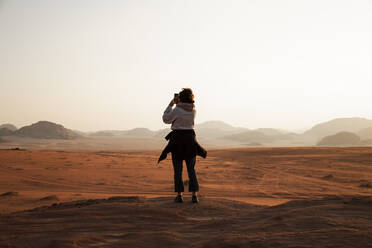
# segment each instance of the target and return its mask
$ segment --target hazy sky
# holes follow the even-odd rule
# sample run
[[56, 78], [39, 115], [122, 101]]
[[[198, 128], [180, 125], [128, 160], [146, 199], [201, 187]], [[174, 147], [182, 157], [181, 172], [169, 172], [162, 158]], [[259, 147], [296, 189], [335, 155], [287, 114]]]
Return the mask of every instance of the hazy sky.
[[291, 129], [309, 127], [316, 123], [339, 117], [351, 117], [358, 116], [372, 119], [372, 1], [343, 0], [245, 0], [239, 1], [193, 0], [147, 0], [98, 1], [90, 0], [23, 0], [0, 0], [0, 123], [13, 123], [19, 127], [41, 120], [47, 120], [59, 123], [69, 128], [90, 131], [102, 129], [127, 129], [137, 127], [159, 129], [167, 126], [161, 122], [161, 114], [175, 93], [185, 86], [194, 89], [197, 112], [197, 123], [209, 120], [222, 120], [233, 125], [251, 128], [262, 127], [273, 127]]

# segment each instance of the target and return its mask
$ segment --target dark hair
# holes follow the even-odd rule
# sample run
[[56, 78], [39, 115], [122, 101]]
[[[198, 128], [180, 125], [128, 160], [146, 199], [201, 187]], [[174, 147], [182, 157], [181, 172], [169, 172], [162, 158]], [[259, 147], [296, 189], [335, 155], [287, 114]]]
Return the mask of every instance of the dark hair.
[[192, 90], [189, 88], [183, 88], [181, 92], [180, 90], [179, 97], [180, 102], [189, 103], [194, 103], [194, 96]]

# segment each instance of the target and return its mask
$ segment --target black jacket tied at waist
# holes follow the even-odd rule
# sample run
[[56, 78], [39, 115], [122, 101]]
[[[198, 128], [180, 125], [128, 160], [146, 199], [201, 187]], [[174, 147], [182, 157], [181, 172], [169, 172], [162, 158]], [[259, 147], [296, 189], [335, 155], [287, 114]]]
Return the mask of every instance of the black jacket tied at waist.
[[204, 148], [200, 146], [196, 139], [195, 131], [192, 129], [188, 130], [173, 130], [164, 138], [169, 141], [167, 145], [162, 152], [158, 160], [158, 163], [166, 158], [168, 153], [170, 152], [174, 155], [177, 160], [182, 160], [197, 156], [197, 155], [206, 158], [208, 152]]

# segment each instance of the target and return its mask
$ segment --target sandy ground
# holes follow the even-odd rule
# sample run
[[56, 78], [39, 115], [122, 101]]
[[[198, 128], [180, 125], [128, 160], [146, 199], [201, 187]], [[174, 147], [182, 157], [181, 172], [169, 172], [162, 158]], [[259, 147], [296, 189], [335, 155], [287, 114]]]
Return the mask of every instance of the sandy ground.
[[[185, 194], [183, 204], [173, 203], [173, 173], [170, 159], [163, 161], [159, 166], [156, 162], [160, 151], [96, 151], [0, 150], [0, 247], [222, 247], [226, 248], [243, 247], [372, 247], [372, 148], [251, 148], [239, 149], [210, 150], [208, 159], [197, 159], [197, 169], [200, 186], [200, 204], [191, 204], [189, 192]], [[188, 178], [185, 170], [184, 179]]]

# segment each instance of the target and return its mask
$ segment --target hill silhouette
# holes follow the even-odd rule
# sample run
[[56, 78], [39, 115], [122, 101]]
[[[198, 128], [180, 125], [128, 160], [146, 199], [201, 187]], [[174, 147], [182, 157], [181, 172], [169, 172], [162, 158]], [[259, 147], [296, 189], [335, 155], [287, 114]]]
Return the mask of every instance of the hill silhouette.
[[13, 134], [14, 132], [11, 130], [7, 128], [0, 128], [0, 136], [8, 136]]
[[151, 137], [155, 136], [156, 132], [157, 131], [151, 131], [150, 129], [144, 128], [133, 128], [135, 129], [125, 130], [105, 130], [94, 132], [89, 134], [89, 136], [122, 136], [141, 137]]
[[136, 128], [129, 130], [124, 134], [129, 136], [144, 137], [150, 137], [154, 136], [155, 132], [152, 131], [146, 128]]
[[38, 122], [28, 126], [23, 127], [19, 129], [14, 132], [14, 135], [24, 137], [38, 138], [45, 139], [73, 139], [78, 138], [81, 136], [71, 130], [67, 129], [63, 126], [62, 125], [47, 121], [40, 121]]
[[233, 131], [237, 129], [238, 128], [234, 127], [233, 126], [222, 121], [218, 121], [215, 120], [211, 121], [207, 121], [196, 125], [195, 128], [198, 129], [215, 129], [227, 131]]
[[247, 132], [238, 133], [230, 135], [224, 136], [223, 138], [237, 141], [241, 142], [250, 143], [256, 142], [261, 143], [268, 143], [273, 141], [273, 138], [261, 132], [257, 131], [245, 131]]
[[348, 132], [340, 132], [334, 135], [327, 136], [320, 140], [317, 144], [319, 146], [349, 146], [358, 145], [360, 142], [360, 137], [354, 133]]
[[164, 129], [163, 129], [156, 131], [154, 136], [157, 137], [164, 138], [168, 133], [172, 131], [170, 128], [166, 128]]
[[248, 128], [234, 127], [222, 121], [208, 121], [195, 125], [195, 130], [199, 138], [207, 138], [209, 139], [212, 138], [218, 138], [237, 133], [246, 131], [250, 130]]
[[232, 140], [251, 145], [257, 143], [261, 145], [261, 144], [284, 141], [292, 140], [298, 137], [298, 135], [294, 133], [284, 133], [276, 129], [268, 128], [262, 128], [260, 129], [252, 130], [233, 134], [222, 137], [224, 139]]
[[8, 124], [4, 124], [0, 125], [0, 129], [6, 128], [7, 129], [13, 131], [17, 130], [17, 127], [12, 124], [6, 123]]
[[340, 118], [334, 119], [330, 121], [321, 123], [316, 125], [309, 130], [304, 133], [305, 135], [309, 135], [318, 137], [320, 138], [326, 136], [332, 135], [342, 131], [349, 132], [357, 133], [361, 130], [370, 127], [372, 127], [372, 120], [367, 119], [363, 118], [356, 117], [354, 118]]
[[367, 128], [366, 128], [359, 131], [358, 134], [362, 139], [372, 139], [372, 126]]
[[282, 135], [283, 133], [283, 132], [277, 129], [271, 128], [257, 128], [259, 129], [254, 130], [260, 132], [266, 135], [273, 136]]
[[93, 136], [102, 137], [100, 136], [105, 137], [114, 136], [115, 134], [113, 132], [107, 131], [96, 131], [98, 132], [90, 133], [89, 136]]
[[[372, 145], [372, 121], [364, 118], [340, 118], [318, 124], [302, 134], [295, 133], [279, 129], [271, 128], [265, 128], [251, 129], [239, 127], [235, 127], [223, 121], [208, 121], [194, 125], [197, 137], [204, 146], [211, 148], [257, 146], [302, 146], [325, 145], [354, 145], [354, 139], [350, 136], [345, 137], [335, 136], [338, 141], [328, 138], [322, 141], [321, 139], [328, 136], [332, 136], [340, 132], [350, 132], [360, 136], [360, 140], [359, 145], [367, 146]], [[35, 141], [34, 138], [43, 139], [52, 139], [71, 140], [66, 143], [59, 143], [54, 145], [57, 150], [60, 146], [67, 147], [91, 148], [95, 147], [100, 149], [117, 148], [123, 149], [128, 148], [135, 149], [139, 148], [156, 149], [164, 145], [165, 140], [164, 138], [171, 130], [169, 127], [155, 131], [145, 128], [136, 128], [128, 130], [99, 130], [95, 132], [84, 132], [68, 129], [58, 124], [47, 121], [40, 121], [31, 125], [23, 127], [13, 132], [9, 128], [14, 129], [15, 127], [9, 123], [4, 126], [9, 127], [0, 129], [0, 136], [6, 136], [7, 145], [30, 147], [45, 147], [49, 141]], [[81, 141], [80, 138], [88, 138]], [[20, 139], [20, 137], [25, 137], [25, 139]], [[77, 140], [72, 142], [73, 138]], [[27, 139], [29, 137], [34, 139]]]
[[[195, 129], [197, 133], [198, 137], [209, 138], [221, 137], [225, 135], [236, 133], [249, 130], [245, 128], [234, 127], [224, 122], [220, 121], [208, 121], [203, 123], [195, 125]], [[170, 128], [166, 128], [155, 131], [153, 131], [147, 128], [136, 128], [128, 130], [102, 130], [88, 134], [91, 136], [119, 136], [142, 137], [147, 137], [164, 138], [171, 130]]]

